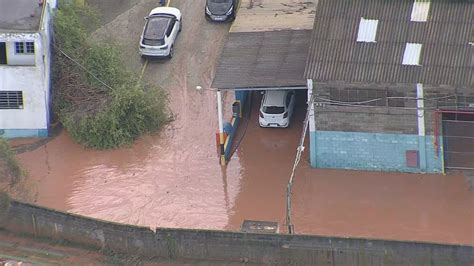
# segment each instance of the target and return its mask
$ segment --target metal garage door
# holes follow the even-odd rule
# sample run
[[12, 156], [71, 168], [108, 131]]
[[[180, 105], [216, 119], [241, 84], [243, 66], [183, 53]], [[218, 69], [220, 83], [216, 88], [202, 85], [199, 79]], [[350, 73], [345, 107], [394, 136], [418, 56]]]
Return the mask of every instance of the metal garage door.
[[474, 113], [464, 112], [459, 113], [443, 113], [442, 117], [443, 137], [445, 168], [450, 169], [474, 169]]

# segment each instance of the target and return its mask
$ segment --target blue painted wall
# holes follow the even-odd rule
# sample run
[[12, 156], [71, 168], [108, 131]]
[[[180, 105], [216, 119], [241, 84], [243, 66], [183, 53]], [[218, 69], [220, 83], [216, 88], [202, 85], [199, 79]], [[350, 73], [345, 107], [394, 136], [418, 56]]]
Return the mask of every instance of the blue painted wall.
[[48, 129], [0, 129], [0, 137], [7, 138], [20, 138], [39, 137], [48, 137]]
[[[418, 135], [373, 133], [351, 132], [321, 131], [310, 132], [311, 162], [311, 166], [319, 168], [330, 168], [386, 171], [441, 173], [442, 171], [442, 155], [438, 156], [434, 146], [434, 136], [419, 137]], [[406, 160], [406, 150], [415, 150], [419, 151], [419, 167], [415, 168], [407, 167]], [[439, 145], [443, 146], [439, 137]]]
[[[226, 160], [230, 160], [230, 158], [232, 150], [232, 144], [234, 140], [235, 134], [240, 123], [241, 118], [237, 116], [232, 119], [231, 119], [230, 123], [226, 123], [226, 126], [224, 127], [225, 131], [228, 135], [228, 141], [226, 141], [226, 144], [224, 148], [224, 153]], [[235, 91], [235, 99], [239, 101], [240, 101], [241, 107], [241, 108], [245, 108], [246, 106], [246, 101], [250, 93], [250, 91]], [[227, 129], [226, 131], [226, 127], [227, 125]]]

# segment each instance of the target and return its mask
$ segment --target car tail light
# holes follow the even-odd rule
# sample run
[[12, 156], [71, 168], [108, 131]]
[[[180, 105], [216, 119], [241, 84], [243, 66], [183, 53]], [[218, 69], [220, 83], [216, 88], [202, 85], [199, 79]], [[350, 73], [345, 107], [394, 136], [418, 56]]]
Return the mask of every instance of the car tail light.
[[288, 112], [286, 112], [283, 114], [283, 118], [287, 118], [288, 116]]
[[264, 118], [264, 116], [262, 112], [260, 110], [259, 113], [260, 118]]

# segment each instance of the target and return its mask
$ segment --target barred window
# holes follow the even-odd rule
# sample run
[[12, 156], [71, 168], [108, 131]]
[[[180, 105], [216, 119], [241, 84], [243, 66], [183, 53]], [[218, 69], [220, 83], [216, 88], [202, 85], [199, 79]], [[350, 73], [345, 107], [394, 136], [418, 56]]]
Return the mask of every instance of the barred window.
[[34, 54], [35, 51], [34, 46], [34, 42], [26, 42], [26, 53], [30, 54]]
[[0, 91], [0, 109], [23, 109], [23, 98], [22, 91]]
[[20, 54], [24, 53], [24, 43], [22, 42], [15, 42], [15, 53]]
[[18, 54], [34, 54], [35, 51], [34, 46], [34, 42], [15, 42], [15, 53]]

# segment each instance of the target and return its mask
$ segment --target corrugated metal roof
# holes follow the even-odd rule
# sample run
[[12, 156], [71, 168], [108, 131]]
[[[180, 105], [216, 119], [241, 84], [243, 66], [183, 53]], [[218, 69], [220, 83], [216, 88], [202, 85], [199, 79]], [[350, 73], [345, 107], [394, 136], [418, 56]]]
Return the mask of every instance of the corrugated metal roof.
[[[387, 1], [381, 0], [320, 0], [317, 8], [312, 38], [308, 55], [305, 77], [323, 81], [409, 83], [441, 84], [474, 87], [474, 46], [469, 44], [474, 34], [474, 2], [466, 0], [448, 1], [442, 0], [432, 1], [427, 22], [411, 22], [411, 16], [414, 0]], [[357, 42], [358, 25], [361, 17], [379, 20], [376, 39], [376, 43]], [[406, 43], [417, 43], [422, 44], [419, 66], [402, 65]]]
[[230, 32], [227, 38], [220, 58], [215, 76], [211, 86], [219, 89], [233, 88], [299, 86], [307, 84], [304, 77], [305, 63], [311, 36], [311, 30], [288, 30], [286, 31], [256, 32]]

